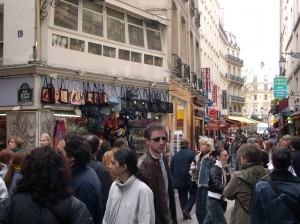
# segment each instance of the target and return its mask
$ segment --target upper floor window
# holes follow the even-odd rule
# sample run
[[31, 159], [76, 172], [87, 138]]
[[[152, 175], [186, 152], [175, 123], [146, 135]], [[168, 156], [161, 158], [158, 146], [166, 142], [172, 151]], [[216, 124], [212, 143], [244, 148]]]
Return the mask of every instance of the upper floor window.
[[146, 23], [146, 27], [147, 27], [146, 31], [147, 35], [147, 39], [148, 49], [150, 49], [160, 51], [162, 50], [161, 45], [161, 41], [159, 25], [151, 23]]
[[56, 25], [65, 28], [77, 31], [78, 29], [78, 0], [61, 0], [57, 8], [55, 10], [54, 21], [54, 25]]
[[142, 20], [129, 15], [128, 16], [127, 18], [128, 22], [128, 28], [129, 40], [129, 44], [134, 45], [140, 47], [144, 47], [144, 37], [143, 26], [143, 22]]
[[257, 85], [255, 85], [253, 87], [255, 92], [256, 90], [257, 92]]
[[98, 36], [103, 37], [103, 6], [89, 1], [83, 1], [83, 16], [82, 14], [83, 19], [82, 28], [82, 32], [88, 33], [91, 34]]
[[124, 13], [114, 10], [110, 8], [107, 8], [107, 38], [112, 40], [120, 42], [125, 43], [125, 28]]
[[268, 97], [266, 93], [264, 96], [264, 100], [268, 100]]
[[257, 100], [257, 95], [254, 95], [254, 100]]
[[268, 87], [266, 83], [264, 86], [264, 90], [268, 90]]
[[257, 76], [255, 74], [254, 78], [254, 82], [258, 81], [257, 80]]

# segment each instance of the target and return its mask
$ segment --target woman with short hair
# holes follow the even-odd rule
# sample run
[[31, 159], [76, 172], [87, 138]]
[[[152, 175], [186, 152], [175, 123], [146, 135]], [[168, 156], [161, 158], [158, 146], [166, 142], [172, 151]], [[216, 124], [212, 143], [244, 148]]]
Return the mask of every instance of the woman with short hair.
[[234, 206], [231, 213], [230, 224], [238, 224], [242, 223], [246, 224], [250, 223], [250, 214], [251, 201], [254, 187], [259, 180], [268, 173], [268, 170], [263, 167], [261, 163], [261, 158], [262, 156], [261, 151], [256, 144], [250, 144], [248, 143], [241, 146], [238, 151], [238, 157], [240, 161], [240, 170], [235, 172], [233, 176], [228, 184], [224, 189], [223, 194], [227, 199], [231, 200], [235, 200]]
[[15, 153], [21, 151], [21, 148], [23, 144], [23, 140], [18, 136], [13, 136], [9, 138], [8, 143], [8, 149], [12, 150]]
[[51, 146], [51, 136], [50, 138], [49, 134], [45, 133], [41, 135], [40, 140], [40, 147], [49, 146]]

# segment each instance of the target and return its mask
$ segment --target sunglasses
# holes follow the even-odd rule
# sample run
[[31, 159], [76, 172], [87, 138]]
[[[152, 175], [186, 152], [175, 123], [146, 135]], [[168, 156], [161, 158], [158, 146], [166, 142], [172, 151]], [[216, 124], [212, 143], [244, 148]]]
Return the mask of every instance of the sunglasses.
[[157, 142], [161, 141], [159, 140], [165, 141], [168, 139], [165, 137], [156, 137], [158, 138], [149, 139], [154, 141]]

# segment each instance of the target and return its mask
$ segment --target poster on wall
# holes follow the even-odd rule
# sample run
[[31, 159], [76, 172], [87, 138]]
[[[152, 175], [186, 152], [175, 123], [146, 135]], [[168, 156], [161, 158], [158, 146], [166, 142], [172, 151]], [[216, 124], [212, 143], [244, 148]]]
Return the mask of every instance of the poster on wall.
[[227, 90], [222, 90], [222, 109], [227, 109]]
[[213, 85], [212, 98], [214, 106], [217, 106], [218, 96], [218, 86], [215, 84]]
[[211, 91], [210, 78], [210, 68], [202, 68], [201, 70], [201, 74], [202, 72], [204, 82], [203, 83], [203, 90], [207, 92], [210, 92]]

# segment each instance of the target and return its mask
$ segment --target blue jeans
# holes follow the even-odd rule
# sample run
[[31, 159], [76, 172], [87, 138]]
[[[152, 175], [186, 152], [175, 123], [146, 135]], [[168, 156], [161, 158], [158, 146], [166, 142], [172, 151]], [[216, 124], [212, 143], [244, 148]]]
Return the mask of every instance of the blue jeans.
[[224, 224], [228, 223], [226, 221], [222, 207], [222, 202], [221, 200], [208, 198], [207, 203], [207, 215], [204, 221], [204, 224]]
[[199, 187], [197, 191], [196, 200], [196, 216], [199, 224], [203, 224], [204, 220], [206, 216], [206, 205], [207, 201], [208, 189], [205, 187]]
[[236, 167], [236, 153], [233, 153], [231, 156], [231, 167], [235, 169]]

